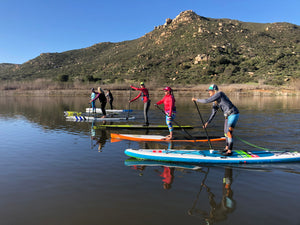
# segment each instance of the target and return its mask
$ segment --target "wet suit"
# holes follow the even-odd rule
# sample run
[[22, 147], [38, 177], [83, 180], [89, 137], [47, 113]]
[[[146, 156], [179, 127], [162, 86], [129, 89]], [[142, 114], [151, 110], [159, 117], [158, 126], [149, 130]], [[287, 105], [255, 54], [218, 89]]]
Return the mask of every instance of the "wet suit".
[[136, 97], [129, 101], [132, 102], [139, 98], [140, 97], [142, 97], [142, 100], [144, 104], [144, 115], [145, 125], [149, 125], [148, 116], [148, 112], [150, 105], [151, 101], [149, 97], [149, 93], [147, 88], [143, 87], [145, 88], [139, 88], [132, 86], [130, 86], [131, 88], [135, 90], [139, 90], [140, 92]]
[[207, 99], [197, 99], [197, 102], [202, 103], [209, 103], [213, 102], [212, 112], [210, 116], [207, 121], [208, 124], [212, 121], [220, 107], [222, 111], [223, 111], [225, 119], [224, 128], [224, 132], [226, 139], [226, 146], [227, 144], [229, 150], [232, 150], [233, 146], [233, 139], [232, 134], [234, 127], [235, 127], [239, 117], [239, 111], [232, 103], [226, 95], [222, 92], [218, 92], [214, 94], [214, 95]]

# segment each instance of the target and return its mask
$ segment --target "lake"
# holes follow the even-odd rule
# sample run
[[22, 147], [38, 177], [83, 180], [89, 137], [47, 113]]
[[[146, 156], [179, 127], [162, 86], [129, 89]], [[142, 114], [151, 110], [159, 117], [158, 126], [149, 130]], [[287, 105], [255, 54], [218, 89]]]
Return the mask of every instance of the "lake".
[[[192, 165], [180, 164], [172, 165], [146, 162], [140, 166], [138, 161], [131, 159], [124, 154], [125, 148], [169, 148], [168, 143], [138, 142], [125, 141], [111, 142], [110, 133], [168, 134], [167, 130], [156, 131], [118, 130], [92, 130], [92, 123], [66, 121], [63, 114], [64, 110], [84, 111], [88, 104], [88, 97], [0, 97], [0, 200], [0, 215], [1, 225], [27, 224], [34, 225], [51, 225], [55, 224], [68, 225], [97, 225], [102, 224], [113, 225], [126, 224], [131, 225], [170, 224], [174, 225], [193, 224], [267, 225], [300, 225], [300, 163], [244, 165]], [[232, 96], [231, 100], [240, 109], [240, 118], [234, 133], [239, 139], [235, 138], [234, 149], [252, 150], [255, 148], [240, 140], [246, 141], [257, 146], [256, 150], [263, 148], [292, 151], [300, 149], [300, 96], [261, 97], [244, 97]], [[175, 95], [177, 108], [176, 122], [181, 125], [192, 125], [197, 127], [192, 130], [187, 130], [188, 134], [205, 136], [198, 113], [190, 97]], [[220, 111], [208, 129], [209, 136], [223, 136], [223, 117]], [[143, 124], [142, 101], [136, 101], [130, 106], [136, 119], [130, 123]], [[151, 124], [164, 124], [164, 115], [151, 104], [149, 119]], [[180, 149], [208, 149], [208, 143], [177, 143], [170, 147]], [[128, 96], [115, 96], [115, 109], [128, 108]], [[211, 104], [198, 104], [203, 118], [207, 118], [211, 110]], [[214, 149], [223, 149], [224, 142], [212, 142]], [[177, 129], [174, 134], [179, 137], [187, 134]], [[153, 97], [152, 103], [159, 101], [160, 97]]]

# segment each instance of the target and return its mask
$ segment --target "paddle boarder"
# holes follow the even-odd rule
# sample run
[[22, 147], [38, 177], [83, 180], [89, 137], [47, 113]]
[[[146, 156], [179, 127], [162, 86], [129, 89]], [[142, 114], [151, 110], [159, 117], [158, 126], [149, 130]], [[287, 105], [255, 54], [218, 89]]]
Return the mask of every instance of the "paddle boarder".
[[114, 99], [112, 94], [110, 90], [107, 90], [106, 95], [107, 101], [109, 102], [111, 110], [113, 110], [113, 105], [112, 104]]
[[98, 92], [96, 92], [96, 97], [90, 101], [91, 103], [96, 101], [95, 100], [99, 99], [101, 106], [101, 110], [103, 115], [102, 118], [105, 118], [106, 116], [106, 112], [105, 108], [107, 101], [103, 90], [99, 87], [98, 88]]
[[226, 146], [224, 150], [224, 155], [228, 156], [232, 155], [233, 141], [233, 131], [237, 123], [239, 116], [239, 111], [236, 106], [234, 106], [230, 100], [225, 94], [224, 92], [219, 91], [219, 89], [217, 85], [213, 84], [211, 85], [210, 85], [207, 91], [209, 92], [210, 97], [207, 99], [200, 99], [192, 98], [192, 101], [196, 101], [200, 103], [213, 103], [212, 110], [212, 112], [206, 123], [204, 124], [204, 128], [206, 128], [211, 121], [212, 121], [220, 107], [222, 111], [223, 111], [225, 119], [224, 128], [224, 132], [226, 139]]
[[[92, 109], [92, 113], [96, 113], [96, 110], [95, 101], [92, 101], [91, 103], [90, 101]], [[91, 100], [92, 100], [96, 97], [96, 93], [94, 88], [92, 88], [91, 91]]]
[[140, 88], [135, 87], [131, 85], [130, 86], [132, 89], [140, 91], [140, 92], [136, 97], [129, 101], [129, 103], [130, 103], [136, 100], [140, 97], [144, 104], [144, 126], [149, 126], [148, 113], [148, 112], [150, 105], [151, 101], [149, 97], [149, 93], [147, 88], [145, 86], [144, 82], [141, 82], [140, 84]]
[[173, 89], [172, 91], [171, 87], [165, 87], [164, 89], [165, 95], [162, 99], [155, 104], [156, 105], [164, 104], [164, 110], [166, 117], [166, 123], [168, 127], [170, 134], [163, 139], [165, 140], [172, 140], [173, 138], [173, 128], [172, 123], [175, 118], [176, 110], [175, 103], [175, 99], [173, 95]]

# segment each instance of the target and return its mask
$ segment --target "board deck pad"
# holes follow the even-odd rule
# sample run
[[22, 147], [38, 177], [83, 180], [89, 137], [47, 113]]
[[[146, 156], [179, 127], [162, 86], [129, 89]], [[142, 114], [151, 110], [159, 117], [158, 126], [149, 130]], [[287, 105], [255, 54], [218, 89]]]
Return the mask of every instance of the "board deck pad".
[[146, 160], [152, 160], [173, 162], [196, 163], [211, 163], [232, 164], [237, 163], [241, 164], [246, 163], [270, 163], [289, 162], [293, 162], [300, 161], [300, 152], [292, 152], [255, 151], [234, 150], [232, 156], [223, 156], [220, 151], [210, 150], [175, 150], [153, 149], [141, 149], [137, 150], [131, 149], [126, 149], [125, 152], [126, 155], [134, 158]]

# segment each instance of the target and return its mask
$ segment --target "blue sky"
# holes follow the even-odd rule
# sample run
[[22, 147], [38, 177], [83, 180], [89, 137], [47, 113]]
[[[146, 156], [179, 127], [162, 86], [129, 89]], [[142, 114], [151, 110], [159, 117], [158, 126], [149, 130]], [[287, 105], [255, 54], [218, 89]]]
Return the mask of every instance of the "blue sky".
[[246, 22], [271, 23], [276, 22], [287, 22], [300, 25], [300, 0], [294, 0], [183, 0], [109, 0], [105, 1], [101, 0], [0, 0], [0, 63], [23, 63], [38, 56], [39, 54], [47, 52], [60, 52], [88, 47], [94, 44], [102, 42], [118, 42], [128, 40], [136, 39], [153, 30], [155, 26], [164, 24], [166, 18], [174, 18], [181, 12], [187, 10], [192, 10], [196, 13], [201, 16], [213, 18], [225, 18], [234, 19]]

